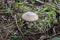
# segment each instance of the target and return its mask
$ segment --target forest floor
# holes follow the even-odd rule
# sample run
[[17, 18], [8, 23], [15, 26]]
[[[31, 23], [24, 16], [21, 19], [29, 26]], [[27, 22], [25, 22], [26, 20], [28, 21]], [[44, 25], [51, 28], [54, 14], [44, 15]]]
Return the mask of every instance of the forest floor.
[[[51, 38], [57, 37], [59, 40], [60, 36], [60, 3], [57, 2], [60, 2], [60, 1], [56, 2], [58, 1], [54, 2], [56, 1], [42, 1], [36, 0], [38, 1], [34, 0], [33, 1], [31, 0], [27, 1], [27, 0], [23, 1], [15, 1], [14, 4], [7, 3], [3, 5], [5, 5], [5, 8], [1, 3], [0, 7], [1, 5], [0, 10], [0, 40], [54, 40]], [[38, 19], [37, 21], [31, 22], [26, 21], [22, 19], [22, 15], [27, 12], [33, 12], [37, 14], [39, 18]], [[13, 8], [10, 7], [11, 5], [12, 7]]]

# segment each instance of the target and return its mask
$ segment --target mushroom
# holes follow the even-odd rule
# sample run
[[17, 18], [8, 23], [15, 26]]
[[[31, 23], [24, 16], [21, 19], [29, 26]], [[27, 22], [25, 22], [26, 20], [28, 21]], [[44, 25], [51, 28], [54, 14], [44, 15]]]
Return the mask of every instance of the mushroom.
[[35, 13], [31, 12], [27, 12], [22, 15], [22, 19], [24, 19], [27, 23], [28, 21], [31, 29], [32, 22], [36, 22], [34, 21], [38, 20], [38, 15]]
[[27, 12], [23, 14], [22, 17], [25, 21], [36, 21], [38, 19], [38, 15], [35, 13], [31, 12]]

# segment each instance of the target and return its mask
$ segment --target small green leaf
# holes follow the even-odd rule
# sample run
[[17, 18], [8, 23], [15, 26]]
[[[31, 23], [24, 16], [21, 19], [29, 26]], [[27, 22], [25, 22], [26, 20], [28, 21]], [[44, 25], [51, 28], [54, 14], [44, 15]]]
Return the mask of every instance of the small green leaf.
[[47, 15], [52, 16], [56, 16], [56, 12], [55, 11], [51, 11], [47, 13], [49, 14]]
[[41, 8], [40, 12], [44, 12], [49, 8], [47, 7], [46, 7], [42, 9]]
[[57, 0], [58, 3], [60, 3], [60, 0]]
[[8, 13], [12, 12], [11, 8], [7, 8], [6, 10]]
[[25, 31], [24, 34], [25, 35], [32, 30], [29, 29]]

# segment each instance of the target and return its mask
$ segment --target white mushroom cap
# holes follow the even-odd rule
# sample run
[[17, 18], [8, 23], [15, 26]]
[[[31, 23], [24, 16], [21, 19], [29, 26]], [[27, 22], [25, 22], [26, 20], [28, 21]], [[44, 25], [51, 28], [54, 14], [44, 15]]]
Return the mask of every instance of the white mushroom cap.
[[35, 13], [31, 12], [27, 12], [22, 15], [22, 19], [24, 19], [26, 21], [34, 21], [38, 20], [38, 15]]

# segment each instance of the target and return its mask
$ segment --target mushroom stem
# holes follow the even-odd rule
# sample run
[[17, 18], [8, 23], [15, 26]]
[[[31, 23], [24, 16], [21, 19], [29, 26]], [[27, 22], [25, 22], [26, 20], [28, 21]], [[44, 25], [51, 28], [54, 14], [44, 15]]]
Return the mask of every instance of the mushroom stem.
[[29, 22], [29, 24], [28, 28], [31, 28], [33, 24], [33, 22]]

